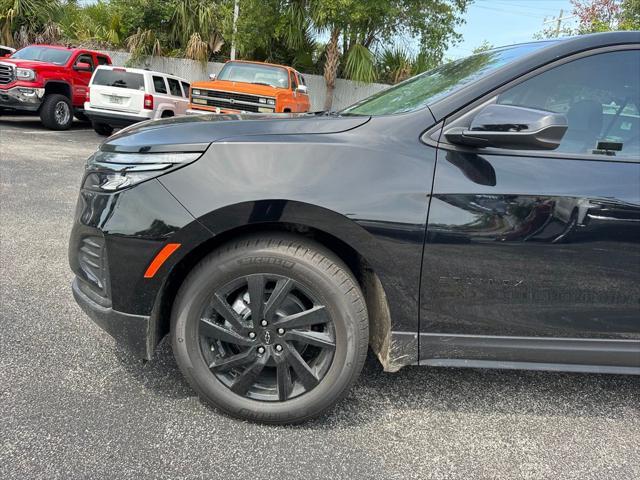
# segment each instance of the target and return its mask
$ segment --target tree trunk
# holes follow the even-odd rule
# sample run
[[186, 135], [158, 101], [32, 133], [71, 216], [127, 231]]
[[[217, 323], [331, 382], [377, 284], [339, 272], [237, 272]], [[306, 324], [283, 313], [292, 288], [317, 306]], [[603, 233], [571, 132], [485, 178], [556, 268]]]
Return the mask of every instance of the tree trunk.
[[324, 110], [329, 111], [332, 106], [335, 84], [339, 63], [340, 55], [338, 47], [338, 43], [340, 31], [337, 27], [334, 27], [331, 32], [331, 36], [326, 48], [326, 56], [324, 68], [324, 76], [326, 87], [326, 93], [324, 106]]

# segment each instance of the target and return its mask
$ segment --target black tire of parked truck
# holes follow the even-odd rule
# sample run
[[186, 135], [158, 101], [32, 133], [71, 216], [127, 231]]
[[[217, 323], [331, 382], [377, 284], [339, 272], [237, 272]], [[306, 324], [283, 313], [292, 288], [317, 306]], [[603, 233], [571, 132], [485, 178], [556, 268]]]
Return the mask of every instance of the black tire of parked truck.
[[85, 123], [92, 123], [91, 121], [86, 115], [83, 111], [76, 110], [74, 113], [75, 116], [80, 122]]
[[65, 130], [69, 129], [73, 122], [73, 111], [71, 102], [68, 97], [60, 94], [50, 94], [45, 96], [44, 100], [40, 109], [40, 117], [43, 124], [46, 128], [54, 130]]
[[109, 125], [104, 123], [94, 122], [93, 121], [92, 125], [95, 132], [100, 135], [105, 136], [110, 136], [113, 132], [114, 128]]

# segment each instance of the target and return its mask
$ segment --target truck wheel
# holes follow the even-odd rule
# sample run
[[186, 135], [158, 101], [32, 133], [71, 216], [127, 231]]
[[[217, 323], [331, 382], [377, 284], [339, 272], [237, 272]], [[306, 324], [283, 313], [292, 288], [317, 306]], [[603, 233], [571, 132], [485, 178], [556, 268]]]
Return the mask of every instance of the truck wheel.
[[40, 117], [42, 122], [45, 127], [54, 130], [65, 130], [69, 129], [73, 121], [72, 105], [70, 101], [66, 96], [58, 94], [51, 94], [46, 96], [40, 110]]
[[229, 415], [261, 423], [284, 424], [301, 422], [322, 414], [347, 394], [363, 367], [368, 345], [368, 317], [364, 299], [358, 284], [346, 265], [329, 250], [310, 240], [286, 234], [265, 234], [238, 240], [216, 250], [200, 262], [190, 273], [181, 287], [173, 307], [171, 328], [172, 346], [178, 365], [190, 384], [203, 399]]
[[113, 132], [114, 128], [109, 125], [104, 123], [93, 122], [92, 125], [95, 132], [100, 135], [105, 136], [110, 136]]
[[83, 112], [77, 111], [74, 114], [77, 119], [81, 122], [86, 123], [91, 123], [91, 121]]

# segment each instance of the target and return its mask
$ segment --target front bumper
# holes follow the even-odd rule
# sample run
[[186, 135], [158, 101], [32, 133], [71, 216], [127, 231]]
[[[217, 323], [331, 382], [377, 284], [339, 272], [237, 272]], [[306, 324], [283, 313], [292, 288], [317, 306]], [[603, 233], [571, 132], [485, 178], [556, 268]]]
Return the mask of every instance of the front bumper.
[[16, 86], [5, 90], [0, 88], [0, 108], [6, 108], [15, 110], [30, 111], [37, 111], [40, 107], [45, 92], [45, 88], [36, 88]]
[[[69, 258], [70, 266], [76, 277], [73, 283], [73, 293], [77, 302], [92, 320], [139, 357], [150, 359], [157, 344], [168, 331], [168, 314], [162, 299], [170, 273], [189, 251], [210, 238], [210, 234], [155, 178], [124, 190], [112, 193], [102, 193], [81, 189], [69, 243]], [[164, 264], [153, 278], [145, 278], [146, 269], [168, 241], [182, 245]]]
[[72, 282], [72, 289], [75, 300], [82, 309], [95, 323], [112, 336], [115, 340], [124, 345], [135, 355], [147, 360], [151, 360], [156, 343], [155, 337], [150, 316], [127, 314], [99, 304], [83, 292], [81, 285], [82, 280], [77, 277]]

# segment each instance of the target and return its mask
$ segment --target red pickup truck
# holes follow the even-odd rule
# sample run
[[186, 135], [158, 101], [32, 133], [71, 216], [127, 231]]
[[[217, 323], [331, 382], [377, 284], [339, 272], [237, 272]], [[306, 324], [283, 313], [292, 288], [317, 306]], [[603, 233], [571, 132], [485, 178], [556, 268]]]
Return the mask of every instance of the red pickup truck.
[[14, 110], [38, 113], [44, 126], [54, 130], [65, 130], [71, 126], [74, 115], [80, 120], [86, 121], [83, 110], [88, 85], [94, 70], [98, 65], [111, 65], [111, 60], [108, 55], [90, 50], [44, 45], [32, 45], [17, 51], [9, 56], [0, 58], [0, 110]]

